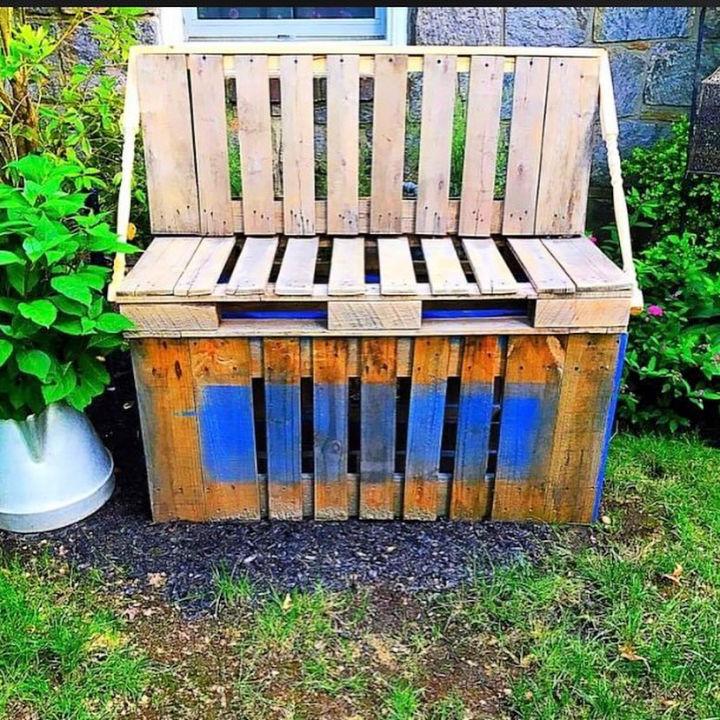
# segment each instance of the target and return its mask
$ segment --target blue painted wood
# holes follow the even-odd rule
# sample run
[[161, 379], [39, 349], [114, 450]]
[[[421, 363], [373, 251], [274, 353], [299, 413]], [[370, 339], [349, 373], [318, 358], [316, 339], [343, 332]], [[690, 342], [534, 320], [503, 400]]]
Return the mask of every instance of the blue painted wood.
[[[527, 317], [527, 310], [520, 308], [493, 308], [491, 309], [429, 309], [422, 312], [422, 319], [465, 319], [511, 317]], [[256, 319], [260, 320], [283, 319], [327, 320], [327, 312], [323, 310], [283, 310], [261, 309], [259, 310], [234, 310], [221, 312], [223, 319]]]

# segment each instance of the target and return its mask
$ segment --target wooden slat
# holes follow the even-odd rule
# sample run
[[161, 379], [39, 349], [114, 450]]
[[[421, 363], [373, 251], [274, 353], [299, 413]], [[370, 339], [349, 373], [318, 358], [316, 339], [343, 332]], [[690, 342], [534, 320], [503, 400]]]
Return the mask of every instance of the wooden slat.
[[286, 248], [275, 285], [275, 292], [279, 295], [312, 295], [316, 261], [319, 243], [317, 238], [288, 238]]
[[126, 304], [121, 306], [121, 312], [134, 323], [135, 332], [157, 333], [199, 330], [210, 330], [219, 328], [219, 319], [218, 308], [213, 304], [147, 303], [149, 304]]
[[154, 239], [150, 245], [143, 253], [136, 264], [123, 281], [117, 294], [136, 295], [172, 295], [175, 287], [183, 272], [195, 253], [202, 240], [198, 237], [176, 237], [170, 238], [160, 237]]
[[423, 93], [419, 158], [416, 233], [420, 235], [446, 235], [449, 222], [449, 195], [451, 148], [456, 80], [456, 57], [451, 55], [425, 56], [423, 80]]
[[471, 59], [468, 95], [465, 145], [458, 234], [473, 237], [491, 235], [493, 206], [503, 80], [504, 57], [475, 57]]
[[589, 328], [604, 328], [628, 324], [631, 301], [631, 297], [586, 297], [573, 295], [569, 297], [540, 298], [535, 301], [535, 310], [533, 318], [533, 325], [537, 328], [566, 328], [574, 326]]
[[333, 296], [362, 295], [365, 291], [365, 240], [361, 236], [351, 238], [333, 238], [332, 252], [328, 286], [328, 294]]
[[327, 230], [328, 234], [353, 235], [358, 234], [358, 180], [359, 126], [358, 120], [359, 106], [359, 55], [332, 55], [327, 57]]
[[539, 239], [508, 238], [508, 243], [513, 253], [534, 287], [538, 293], [572, 293], [576, 290], [574, 284], [560, 266], [552, 255]]
[[584, 230], [592, 158], [593, 128], [599, 97], [599, 61], [591, 58], [553, 58], [550, 63], [543, 143], [546, 150], [542, 155], [535, 226], [535, 234], [563, 234], [578, 233]]
[[261, 516], [260, 498], [257, 471], [251, 368], [250, 342], [246, 339], [204, 339], [190, 342], [193, 381], [196, 400], [200, 449], [205, 485], [207, 519], [238, 518], [249, 520], [259, 520]]
[[526, 336], [513, 338], [508, 341], [507, 361], [505, 378], [492, 514], [493, 520], [521, 520], [542, 517], [545, 492], [549, 475], [553, 433], [558, 414], [558, 401], [565, 362], [565, 351], [560, 339], [554, 336]]
[[371, 184], [370, 234], [400, 234], [402, 230], [402, 187], [404, 171], [405, 123], [407, 85], [407, 56], [377, 54], [375, 58]]
[[549, 59], [545, 57], [521, 57], [516, 61], [509, 149], [508, 154], [503, 226], [503, 233], [507, 235], [521, 235], [534, 233], [540, 163], [541, 157], [549, 64]]
[[431, 520], [437, 517], [438, 474], [445, 407], [449, 353], [449, 341], [447, 337], [415, 338], [409, 412], [403, 507], [403, 518], [410, 520]]
[[586, 237], [578, 237], [566, 239], [545, 239], [543, 243], [574, 283], [578, 291], [631, 289], [632, 285], [630, 278], [605, 255], [599, 248]]
[[265, 338], [263, 342], [263, 357], [265, 380], [265, 403], [267, 438], [268, 495], [269, 517], [276, 519], [300, 520], [303, 516], [303, 504], [301, 466], [301, 410], [300, 387], [300, 342], [296, 339], [275, 339]]
[[313, 235], [315, 231], [315, 185], [313, 79], [312, 56], [308, 55], [282, 56], [280, 62], [282, 147], [284, 229], [285, 235]]
[[500, 373], [502, 350], [498, 336], [465, 338], [463, 352], [460, 394], [458, 410], [456, 451], [451, 492], [450, 515], [453, 519], [477, 520], [489, 517], [491, 506], [491, 488], [486, 475], [494, 397], [494, 380]]
[[263, 55], [239, 55], [234, 58], [237, 103], [238, 132], [242, 186], [243, 232], [248, 235], [273, 235], [276, 231], [273, 179], [273, 160], [269, 88], [268, 57]]
[[423, 238], [421, 242], [431, 290], [434, 295], [452, 294], [457, 295], [464, 295], [469, 293], [469, 285], [451, 238]]
[[359, 329], [372, 330], [386, 329], [409, 330], [420, 328], [422, 323], [422, 302], [414, 300], [401, 300], [392, 302], [379, 302], [335, 301], [328, 302], [328, 330], [355, 330]]
[[188, 341], [167, 339], [145, 339], [131, 342], [132, 357], [146, 462], [153, 520], [166, 521], [175, 519], [202, 520], [206, 515], [205, 496], [201, 464], [189, 347]]
[[190, 54], [188, 58], [192, 104], [192, 119], [196, 157], [201, 232], [206, 235], [231, 235], [233, 231], [233, 217], [231, 201], [225, 99], [225, 81], [222, 56]]
[[213, 292], [231, 252], [235, 245], [234, 237], [207, 237], [202, 239], [195, 252], [174, 287], [174, 294], [184, 296], [208, 295]]
[[349, 402], [348, 381], [348, 341], [344, 339], [313, 339], [313, 406], [314, 428], [314, 502], [315, 520], [341, 520], [348, 518], [348, 482], [347, 478], [348, 442], [347, 437]]
[[397, 384], [397, 340], [393, 338], [365, 338], [360, 341], [361, 379], [361, 418], [359, 516], [365, 519], [393, 519], [395, 512], [395, 492], [393, 476], [395, 464], [396, 402]]
[[153, 233], [164, 234], [200, 233], [200, 226], [197, 178], [196, 174], [187, 68], [184, 55], [142, 55], [137, 58], [137, 78], [143, 136], [151, 228]]
[[475, 279], [482, 294], [509, 294], [517, 292], [518, 284], [494, 242], [491, 238], [463, 238], [463, 247], [473, 272]]
[[408, 240], [404, 237], [398, 238], [378, 238], [377, 243], [381, 291], [382, 295], [414, 295], [418, 289]]
[[226, 292], [231, 295], [239, 295], [252, 294], [264, 292], [272, 270], [274, 259], [278, 244], [278, 238], [246, 237], [241, 251], [228, 283]]

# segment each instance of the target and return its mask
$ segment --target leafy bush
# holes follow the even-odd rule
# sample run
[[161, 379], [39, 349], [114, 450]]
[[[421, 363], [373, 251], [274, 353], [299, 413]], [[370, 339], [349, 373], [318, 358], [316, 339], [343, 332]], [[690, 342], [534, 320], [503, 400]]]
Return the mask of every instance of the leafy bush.
[[629, 188], [628, 199], [634, 224], [633, 235], [638, 276], [646, 301], [645, 311], [631, 325], [621, 412], [624, 419], [636, 427], [675, 429], [709, 421], [709, 412], [717, 413], [720, 396], [720, 179], [685, 175], [690, 124], [684, 119], [674, 124], [671, 136], [648, 149], [636, 149], [623, 166]]
[[47, 404], [62, 400], [81, 410], [103, 391], [110, 379], [102, 361], [103, 355], [122, 344], [121, 332], [132, 325], [127, 319], [111, 310], [102, 293], [110, 270], [96, 262], [105, 253], [132, 252], [135, 248], [119, 242], [102, 214], [88, 214], [85, 206], [88, 188], [97, 184], [97, 177], [77, 165], [46, 155], [30, 154], [8, 165], [13, 184], [0, 184], [0, 418], [24, 419], [27, 415], [41, 411]]

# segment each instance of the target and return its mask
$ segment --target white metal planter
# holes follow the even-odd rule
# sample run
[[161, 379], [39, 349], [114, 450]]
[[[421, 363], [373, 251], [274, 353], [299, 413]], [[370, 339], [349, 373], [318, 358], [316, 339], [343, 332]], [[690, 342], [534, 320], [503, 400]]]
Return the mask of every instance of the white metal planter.
[[53, 404], [39, 415], [29, 417], [24, 421], [0, 420], [0, 528], [16, 532], [34, 532], [50, 530], [73, 523], [91, 514], [104, 504], [114, 490], [113, 460], [85, 415], [65, 405]]

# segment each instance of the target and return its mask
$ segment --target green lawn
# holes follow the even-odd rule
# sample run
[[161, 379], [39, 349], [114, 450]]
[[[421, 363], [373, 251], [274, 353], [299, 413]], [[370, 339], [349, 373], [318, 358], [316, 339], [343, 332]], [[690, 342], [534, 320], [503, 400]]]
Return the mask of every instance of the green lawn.
[[322, 718], [414, 720], [469, 720], [473, 718], [583, 719], [719, 718], [720, 710], [720, 452], [691, 441], [622, 437], [613, 441], [605, 518], [593, 531], [559, 527], [552, 551], [537, 566], [521, 565], [498, 569], [491, 580], [481, 578], [457, 592], [409, 597], [375, 591], [261, 594], [246, 577], [218, 567], [215, 579], [217, 616], [189, 622], [158, 596], [146, 598], [143, 612], [127, 613], [128, 600], [115, 598], [99, 577], [74, 575], [58, 561], [39, 559], [27, 566], [6, 558], [0, 571], [0, 706], [6, 719], [102, 718]]

